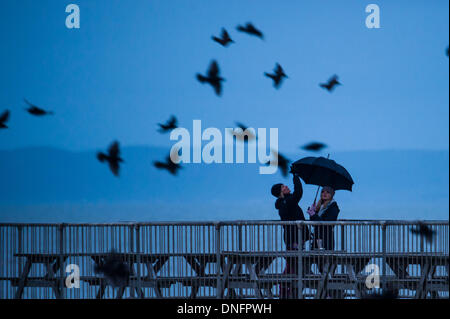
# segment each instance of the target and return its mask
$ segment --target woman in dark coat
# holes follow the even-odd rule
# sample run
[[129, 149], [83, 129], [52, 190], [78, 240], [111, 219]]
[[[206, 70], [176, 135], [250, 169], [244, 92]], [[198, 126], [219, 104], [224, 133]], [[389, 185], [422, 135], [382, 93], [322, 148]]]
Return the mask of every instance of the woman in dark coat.
[[[271, 191], [272, 195], [276, 197], [275, 208], [278, 210], [281, 221], [298, 221], [296, 220], [306, 221], [302, 210], [299, 205], [299, 202], [303, 195], [303, 188], [299, 176], [293, 175], [294, 191], [292, 194], [289, 187], [283, 184], [277, 184], [273, 185]], [[299, 247], [303, 246], [305, 241], [309, 240], [310, 238], [309, 230], [307, 226], [303, 226], [303, 236], [302, 240], [299, 240], [298, 235], [298, 229], [296, 225], [283, 225], [284, 235], [283, 237], [287, 250], [295, 250]]]
[[[271, 192], [277, 199], [275, 203], [275, 207], [278, 211], [282, 221], [288, 221], [305, 220], [303, 212], [299, 205], [299, 202], [303, 194], [303, 188], [299, 176], [293, 174], [294, 192], [291, 194], [289, 187], [283, 184], [276, 184], [272, 186]], [[283, 225], [284, 233], [283, 237], [287, 250], [292, 250], [303, 249], [304, 242], [310, 239], [310, 235], [308, 227], [303, 225], [303, 238], [298, 238], [298, 229], [296, 225]], [[296, 298], [297, 294], [297, 289], [296, 284], [286, 283], [282, 283], [280, 286], [280, 298]], [[298, 269], [297, 258], [288, 257], [286, 260], [286, 267], [283, 273], [288, 274], [298, 274]]]
[[[311, 221], [336, 221], [340, 211], [338, 206], [335, 200], [333, 199], [335, 192], [333, 188], [327, 186], [322, 189], [320, 201], [318, 203], [313, 205], [308, 211]], [[315, 237], [313, 248], [322, 248], [328, 250], [334, 250], [334, 226], [330, 225], [322, 226], [318, 225], [314, 227], [314, 239]]]

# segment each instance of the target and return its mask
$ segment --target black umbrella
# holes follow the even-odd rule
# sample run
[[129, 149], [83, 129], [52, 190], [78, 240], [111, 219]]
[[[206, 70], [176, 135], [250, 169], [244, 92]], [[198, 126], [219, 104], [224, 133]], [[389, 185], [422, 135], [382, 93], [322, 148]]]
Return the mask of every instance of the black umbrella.
[[345, 168], [334, 161], [323, 157], [306, 157], [297, 161], [292, 164], [292, 171], [302, 178], [305, 183], [320, 186], [329, 186], [336, 190], [347, 190], [352, 191], [353, 180], [351, 176]]

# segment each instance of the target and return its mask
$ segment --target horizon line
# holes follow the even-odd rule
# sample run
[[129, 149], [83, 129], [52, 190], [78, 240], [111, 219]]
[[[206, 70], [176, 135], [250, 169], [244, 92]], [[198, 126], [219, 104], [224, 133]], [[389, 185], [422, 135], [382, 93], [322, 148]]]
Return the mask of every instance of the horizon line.
[[[329, 153], [331, 154], [336, 153], [367, 152], [392, 152], [396, 151], [411, 152], [450, 152], [449, 148], [445, 149], [431, 148], [390, 148], [368, 149], [343, 149], [331, 151], [332, 150], [327, 151], [317, 152], [308, 151], [298, 148], [297, 152], [304, 153], [310, 153], [313, 157], [315, 153], [316, 156], [324, 156]], [[57, 151], [61, 151], [74, 153], [78, 153], [93, 152], [101, 150], [107, 147], [109, 145], [105, 145], [97, 148], [77, 149], [73, 149], [65, 148], [61, 146], [39, 145], [31, 145], [27, 146], [22, 146], [6, 148], [0, 148], [0, 152], [6, 152], [27, 150], [34, 149], [52, 149]], [[121, 147], [122, 149], [137, 148], [147, 148], [166, 149], [170, 150], [173, 145], [167, 146], [147, 144], [135, 144], [123, 145], [122, 143]], [[288, 150], [281, 153], [289, 154], [294, 153], [294, 150]]]

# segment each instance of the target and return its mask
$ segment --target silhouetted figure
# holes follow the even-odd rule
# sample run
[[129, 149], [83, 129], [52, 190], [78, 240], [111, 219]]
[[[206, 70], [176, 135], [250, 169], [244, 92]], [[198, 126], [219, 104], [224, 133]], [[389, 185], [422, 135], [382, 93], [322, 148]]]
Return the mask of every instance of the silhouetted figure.
[[266, 165], [278, 165], [278, 167], [280, 170], [283, 176], [286, 177], [288, 174], [288, 169], [290, 161], [290, 160], [283, 156], [281, 154], [274, 151], [272, 151], [275, 157], [275, 161], [272, 162], [272, 164], [269, 160], [266, 164], [265, 162]]
[[55, 114], [51, 111], [47, 111], [38, 107], [35, 105], [34, 105], [25, 99], [24, 100], [28, 105], [29, 107], [25, 110], [29, 113], [35, 116], [39, 116], [50, 115]]
[[159, 132], [164, 133], [172, 130], [176, 128], [177, 128], [177, 121], [176, 117], [172, 115], [168, 121], [167, 120], [166, 124], [158, 124], [160, 127]]
[[274, 87], [277, 89], [280, 87], [283, 80], [283, 78], [287, 78], [287, 75], [285, 74], [283, 69], [280, 64], [276, 63], [276, 65], [274, 69], [274, 74], [272, 74], [265, 72], [264, 75], [272, 79]]
[[5, 124], [9, 119], [10, 113], [10, 111], [9, 110], [5, 110], [0, 116], [0, 129], [5, 129], [9, 127]]
[[107, 161], [109, 165], [109, 167], [111, 171], [115, 176], [119, 176], [119, 173], [120, 163], [124, 162], [120, 155], [119, 143], [115, 140], [110, 146], [107, 154], [100, 152], [97, 153], [97, 157], [100, 162], [103, 162]]
[[[180, 164], [178, 163], [174, 163], [169, 154], [169, 156], [166, 157], [166, 162], [154, 161], [154, 166], [159, 169], [165, 169], [169, 171], [172, 175], [177, 175], [178, 171], [178, 170], [182, 168]], [[176, 153], [178, 157], [178, 150]]]
[[331, 92], [335, 89], [336, 85], [337, 86], [342, 84], [338, 81], [338, 77], [337, 75], [333, 75], [328, 81], [327, 83], [321, 83], [320, 86], [321, 87]]
[[246, 33], [250, 35], [256, 36], [262, 39], [264, 38], [263, 33], [255, 27], [254, 26], [252, 23], [248, 22], [245, 26], [239, 25], [238, 25], [236, 29], [241, 32]]
[[314, 151], [316, 152], [321, 150], [327, 147], [326, 146], [326, 145], [322, 143], [318, 142], [312, 142], [305, 145], [301, 147], [301, 148], [308, 151]]
[[223, 28], [222, 27], [221, 36], [221, 37], [212, 36], [213, 41], [214, 41], [220, 44], [225, 47], [226, 47], [230, 44], [235, 42], [230, 38], [230, 37], [227, 31]]
[[418, 235], [425, 238], [427, 242], [431, 243], [432, 242], [435, 235], [435, 231], [433, 230], [428, 226], [422, 223], [420, 223], [418, 227], [410, 229], [411, 233]]
[[214, 89], [216, 94], [220, 97], [222, 89], [222, 84], [221, 82], [225, 80], [225, 79], [219, 76], [220, 71], [217, 62], [213, 60], [210, 65], [206, 76], [200, 75], [202, 74], [197, 73], [196, 78], [202, 83], [207, 83], [211, 85]]
[[[281, 221], [295, 221], [297, 220], [306, 221], [302, 210], [299, 204], [303, 194], [303, 188], [299, 176], [293, 174], [294, 192], [292, 193], [288, 186], [281, 183], [274, 184], [271, 189], [271, 194], [276, 198], [275, 207], [278, 211]], [[303, 238], [299, 238], [299, 228], [295, 225], [283, 225], [283, 239], [287, 250], [292, 250], [303, 249], [305, 242], [310, 239], [310, 235], [308, 226], [302, 226], [303, 234]], [[297, 298], [297, 283], [280, 283], [280, 298]], [[298, 258], [287, 257], [286, 260], [286, 267], [282, 274], [293, 274], [298, 275]], [[304, 269], [304, 273], [308, 270]]]
[[116, 287], [122, 287], [127, 285], [130, 275], [130, 269], [127, 263], [122, 260], [118, 254], [111, 250], [111, 252], [102, 264], [95, 266], [94, 271], [97, 273], [103, 274], [105, 278], [111, 286]]
[[246, 132], [247, 134], [243, 133], [247, 130], [248, 127], [241, 123], [237, 122], [236, 121], [236, 125], [243, 131], [241, 132], [231, 131], [231, 132], [236, 138], [236, 139], [241, 141], [246, 142], [257, 139], [256, 135], [253, 134], [250, 130]]

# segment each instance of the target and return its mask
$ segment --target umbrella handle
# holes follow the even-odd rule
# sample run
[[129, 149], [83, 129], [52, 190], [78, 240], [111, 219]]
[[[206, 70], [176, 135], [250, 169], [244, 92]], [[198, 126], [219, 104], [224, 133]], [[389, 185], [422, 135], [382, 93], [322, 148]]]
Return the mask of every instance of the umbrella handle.
[[[314, 201], [314, 205], [316, 202], [317, 197], [320, 187], [320, 186], [318, 186], [318, 189], [317, 189]], [[327, 159], [329, 159], [330, 155], [328, 152]]]
[[314, 205], [316, 202], [317, 197], [320, 187], [321, 186], [318, 186], [318, 188], [316, 192], [316, 194], [314, 200]]

